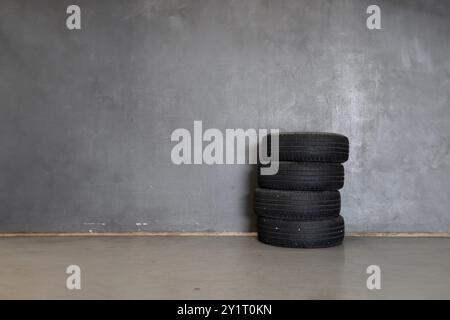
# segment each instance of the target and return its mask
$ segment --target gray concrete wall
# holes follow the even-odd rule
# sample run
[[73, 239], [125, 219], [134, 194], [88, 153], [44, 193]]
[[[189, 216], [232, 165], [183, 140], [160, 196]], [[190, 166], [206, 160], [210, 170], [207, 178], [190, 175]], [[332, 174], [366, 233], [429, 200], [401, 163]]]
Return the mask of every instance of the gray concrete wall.
[[[450, 1], [340, 1], [322, 0], [300, 1], [224, 0], [122, 1], [0, 0], [0, 232], [101, 231], [254, 231], [254, 218], [251, 209], [251, 190], [255, 185], [254, 168], [245, 165], [201, 166], [175, 166], [170, 162], [171, 134], [176, 127], [192, 129], [194, 120], [202, 120], [205, 128], [277, 128], [294, 131], [332, 131], [347, 135], [351, 142], [351, 158], [346, 164], [346, 185], [343, 191], [343, 213], [349, 231], [450, 231]], [[73, 3], [80, 4], [82, 11], [82, 31], [70, 31], [65, 28], [66, 6]], [[365, 27], [367, 5], [379, 4], [382, 11], [382, 30], [370, 31]]]

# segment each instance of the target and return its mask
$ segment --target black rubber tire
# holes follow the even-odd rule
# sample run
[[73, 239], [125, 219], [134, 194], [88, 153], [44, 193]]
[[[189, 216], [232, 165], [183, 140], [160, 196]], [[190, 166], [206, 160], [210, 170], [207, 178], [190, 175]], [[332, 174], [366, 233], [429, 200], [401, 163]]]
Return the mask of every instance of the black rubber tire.
[[279, 164], [279, 169], [276, 175], [261, 175], [260, 169], [258, 173], [258, 183], [260, 187], [264, 188], [282, 190], [325, 191], [338, 190], [342, 188], [344, 184], [344, 168], [341, 164], [333, 163], [294, 162], [280, 161]]
[[333, 218], [339, 216], [341, 205], [341, 200], [339, 191], [324, 191], [320, 192], [308, 191], [292, 191], [256, 188], [254, 195], [254, 208], [255, 212], [258, 216], [281, 219], [288, 220], [312, 220]]
[[[279, 133], [279, 161], [286, 161], [311, 162], [327, 162], [342, 163], [347, 161], [349, 156], [349, 141], [347, 137], [343, 135], [331, 133]], [[268, 140], [270, 146], [270, 137]]]
[[279, 219], [275, 219], [264, 217], [258, 217], [258, 239], [263, 243], [276, 246], [296, 248], [322, 248], [335, 246], [341, 244], [344, 238], [345, 231], [344, 220], [342, 216], [325, 220], [305, 221], [291, 221]]

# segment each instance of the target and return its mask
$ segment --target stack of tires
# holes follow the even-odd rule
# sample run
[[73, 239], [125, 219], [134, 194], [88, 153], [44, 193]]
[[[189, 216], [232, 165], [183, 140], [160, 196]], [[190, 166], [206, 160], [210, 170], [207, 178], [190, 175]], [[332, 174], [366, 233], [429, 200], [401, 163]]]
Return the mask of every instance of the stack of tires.
[[327, 133], [280, 133], [279, 138], [279, 171], [274, 175], [262, 175], [259, 169], [258, 178], [259, 188], [256, 189], [254, 196], [254, 209], [258, 218], [258, 239], [264, 243], [277, 246], [304, 248], [314, 248], [329, 247], [341, 244], [344, 237], [344, 218], [340, 215], [341, 199], [339, 190], [344, 186], [344, 168], [342, 163], [348, 160], [349, 152], [349, 139], [343, 135]]

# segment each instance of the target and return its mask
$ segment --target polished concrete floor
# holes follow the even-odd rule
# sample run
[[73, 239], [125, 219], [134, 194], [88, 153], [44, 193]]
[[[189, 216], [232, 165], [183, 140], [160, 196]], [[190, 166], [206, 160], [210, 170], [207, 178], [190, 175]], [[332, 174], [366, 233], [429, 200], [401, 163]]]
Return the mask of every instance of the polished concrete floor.
[[[450, 238], [369, 238], [347, 237], [343, 246], [326, 249], [290, 249], [274, 247], [262, 244], [252, 237], [27, 237], [23, 238], [0, 238], [0, 299], [25, 298], [30, 299], [115, 299], [119, 298], [148, 299], [355, 299], [374, 299], [419, 298], [450, 299]], [[81, 290], [67, 290], [66, 285], [66, 268], [70, 265], [79, 265], [81, 269]], [[368, 290], [366, 268], [370, 265], [378, 265], [381, 269], [381, 290]]]

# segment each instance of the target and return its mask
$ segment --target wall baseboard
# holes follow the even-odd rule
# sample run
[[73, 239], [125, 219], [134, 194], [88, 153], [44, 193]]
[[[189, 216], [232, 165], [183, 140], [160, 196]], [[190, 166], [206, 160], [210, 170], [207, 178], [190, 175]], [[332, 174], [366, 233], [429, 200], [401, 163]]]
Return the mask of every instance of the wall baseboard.
[[90, 233], [84, 232], [86, 233], [0, 233], [0, 237], [155, 237], [188, 237], [192, 236], [215, 237], [224, 237], [231, 236], [235, 237], [237, 236], [242, 237], [257, 236], [256, 232], [122, 232], [120, 233], [112, 232]]
[[[111, 233], [104, 232], [106, 233], [0, 233], [0, 238], [27, 237], [190, 237], [194, 236], [207, 237], [257, 237], [257, 232], [135, 232]], [[438, 238], [450, 238], [450, 232], [369, 232], [351, 232], [346, 234], [347, 237], [403, 237]]]
[[450, 232], [352, 232], [345, 235], [355, 237], [407, 237], [438, 238], [446, 238], [450, 237]]

